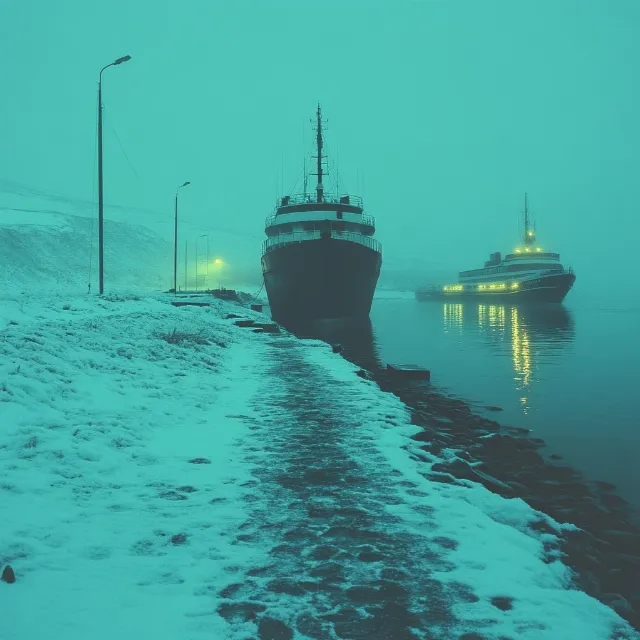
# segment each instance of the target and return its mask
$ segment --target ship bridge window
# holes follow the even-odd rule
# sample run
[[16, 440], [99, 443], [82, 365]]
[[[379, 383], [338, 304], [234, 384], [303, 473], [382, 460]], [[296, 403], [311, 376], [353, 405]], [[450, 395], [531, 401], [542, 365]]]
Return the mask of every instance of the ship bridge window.
[[337, 210], [337, 219], [340, 219], [340, 221], [343, 217], [343, 213], [340, 209], [338, 212]]

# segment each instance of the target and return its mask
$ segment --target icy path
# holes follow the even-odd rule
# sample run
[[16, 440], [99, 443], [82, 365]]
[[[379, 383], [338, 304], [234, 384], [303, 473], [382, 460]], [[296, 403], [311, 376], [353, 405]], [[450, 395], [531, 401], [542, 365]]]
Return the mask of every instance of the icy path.
[[12, 564], [18, 577], [16, 584], [0, 584], [0, 638], [10, 640], [82, 639], [277, 640], [290, 638], [395, 640], [426, 638], [441, 640], [558, 639], [597, 640], [635, 638], [612, 611], [580, 592], [567, 590], [568, 573], [554, 560], [553, 525], [518, 500], [505, 500], [477, 486], [432, 485], [422, 475], [430, 464], [407, 436], [413, 432], [401, 403], [355, 375], [355, 368], [321, 343], [251, 334], [222, 319], [229, 307], [177, 310], [158, 300], [32, 299], [21, 297], [0, 305], [0, 565]]
[[250, 404], [246, 419], [252, 430], [251, 462], [255, 481], [249, 516], [235, 541], [249, 549], [259, 546], [267, 552], [267, 561], [245, 573], [220, 593], [229, 600], [219, 611], [239, 630], [244, 622], [259, 620], [260, 638], [297, 637], [367, 639], [531, 639], [635, 637], [630, 633], [614, 637], [613, 630], [626, 627], [613, 612], [581, 592], [567, 590], [568, 576], [562, 564], [553, 561], [554, 536], [537, 533], [528, 526], [548, 523], [519, 500], [505, 501], [477, 485], [465, 488], [430, 483], [422, 477], [426, 465], [405, 449], [414, 446], [405, 436], [413, 432], [404, 407], [392, 396], [382, 395], [376, 386], [355, 376], [355, 368], [318, 343], [282, 338], [271, 341], [257, 371], [264, 386]]

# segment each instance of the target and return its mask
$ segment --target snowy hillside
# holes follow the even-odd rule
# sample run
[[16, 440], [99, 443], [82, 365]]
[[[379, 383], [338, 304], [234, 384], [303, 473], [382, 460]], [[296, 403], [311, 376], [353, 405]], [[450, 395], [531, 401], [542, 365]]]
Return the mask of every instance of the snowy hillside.
[[[0, 210], [0, 290], [14, 289], [51, 288], [86, 292], [90, 273], [93, 289], [97, 289], [98, 243], [96, 219], [82, 216], [53, 213], [28, 213]], [[172, 271], [172, 245], [143, 226], [105, 220], [105, 292], [114, 287], [161, 289], [170, 286]]]

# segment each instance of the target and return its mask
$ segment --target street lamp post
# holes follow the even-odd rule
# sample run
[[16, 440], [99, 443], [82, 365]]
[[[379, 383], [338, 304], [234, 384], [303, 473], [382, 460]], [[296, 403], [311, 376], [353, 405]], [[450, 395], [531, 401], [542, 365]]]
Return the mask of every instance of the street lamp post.
[[178, 246], [178, 194], [180, 189], [191, 184], [188, 180], [178, 187], [175, 194], [175, 201], [174, 233], [174, 293], [178, 294], [177, 293], [177, 268]]
[[205, 290], [209, 289], [208, 288], [208, 272], [209, 250], [209, 239], [208, 232], [207, 234], [203, 234], [199, 236], [198, 240], [206, 237], [206, 260], [205, 281]]
[[98, 179], [99, 201], [99, 292], [101, 296], [104, 292], [103, 245], [103, 228], [104, 224], [103, 209], [103, 136], [102, 113], [103, 109], [102, 96], [102, 75], [105, 70], [110, 67], [119, 65], [130, 60], [131, 56], [127, 55], [118, 59], [102, 68], [99, 75], [98, 98]]
[[185, 280], [185, 293], [187, 292], [188, 280], [187, 276], [188, 270], [187, 272], [188, 264], [187, 259], [188, 243], [189, 242], [185, 241], [185, 276], [184, 274]]

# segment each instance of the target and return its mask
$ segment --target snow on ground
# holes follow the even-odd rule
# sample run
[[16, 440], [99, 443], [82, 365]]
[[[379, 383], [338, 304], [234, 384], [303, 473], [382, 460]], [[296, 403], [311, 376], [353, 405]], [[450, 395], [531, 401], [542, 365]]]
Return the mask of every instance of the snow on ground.
[[18, 575], [15, 584], [0, 583], [0, 638], [10, 640], [145, 638], [205, 639], [287, 638], [450, 639], [473, 638], [524, 640], [638, 638], [612, 610], [570, 586], [570, 573], [554, 556], [555, 536], [531, 528], [542, 519], [552, 531], [560, 527], [518, 500], [503, 499], [470, 482], [467, 487], [431, 483], [423, 476], [433, 461], [408, 437], [416, 430], [398, 399], [355, 375], [356, 369], [321, 342], [251, 333], [223, 317], [237, 306], [216, 300], [211, 308], [173, 308], [163, 296], [55, 297], [13, 294], [0, 299], [0, 566], [10, 564]]

